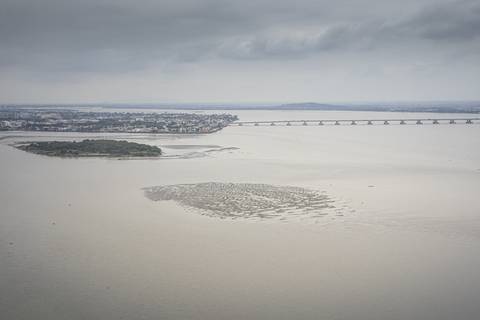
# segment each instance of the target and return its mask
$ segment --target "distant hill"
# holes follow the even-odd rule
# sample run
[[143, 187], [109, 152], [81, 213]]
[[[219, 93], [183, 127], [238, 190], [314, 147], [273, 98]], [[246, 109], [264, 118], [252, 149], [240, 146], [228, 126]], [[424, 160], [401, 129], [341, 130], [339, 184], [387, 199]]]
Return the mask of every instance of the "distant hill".
[[450, 103], [440, 102], [436, 103], [432, 102], [426, 103], [422, 102], [418, 103], [383, 103], [361, 104], [347, 104], [343, 105], [331, 104], [324, 104], [308, 102], [309, 103], [300, 103], [284, 104], [277, 107], [273, 107], [273, 109], [284, 110], [312, 110], [335, 111], [366, 111], [399, 112], [421, 112], [444, 113], [480, 113], [480, 102], [460, 103]]

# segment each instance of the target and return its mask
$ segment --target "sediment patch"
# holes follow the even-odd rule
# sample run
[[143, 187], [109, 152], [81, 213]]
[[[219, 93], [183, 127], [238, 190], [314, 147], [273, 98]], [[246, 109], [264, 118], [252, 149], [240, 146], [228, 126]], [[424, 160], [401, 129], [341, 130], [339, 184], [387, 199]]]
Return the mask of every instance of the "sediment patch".
[[330, 214], [342, 217], [345, 206], [336, 204], [336, 201], [323, 192], [299, 187], [285, 186], [277, 186], [265, 184], [208, 182], [207, 183], [183, 184], [150, 187], [144, 189], [147, 197], [154, 201], [165, 201], [172, 200], [187, 208], [208, 216], [222, 218], [265, 219], [277, 219], [282, 220], [297, 219], [320, 218]]

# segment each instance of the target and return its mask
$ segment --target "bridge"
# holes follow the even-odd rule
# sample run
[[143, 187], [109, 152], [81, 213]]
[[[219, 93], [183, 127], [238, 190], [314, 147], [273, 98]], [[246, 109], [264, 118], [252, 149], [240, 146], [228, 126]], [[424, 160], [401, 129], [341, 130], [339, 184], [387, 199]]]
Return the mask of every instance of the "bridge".
[[452, 125], [457, 124], [480, 124], [480, 118], [409, 118], [401, 119], [398, 118], [394, 119], [338, 119], [316, 120], [278, 120], [268, 121], [264, 120], [260, 121], [237, 121], [228, 125], [231, 126], [274, 126], [278, 125], [283, 126], [302, 126], [315, 125], [317, 126], [330, 125], [389, 125], [393, 124], [398, 125], [416, 125], [431, 124], [435, 125], [446, 124]]

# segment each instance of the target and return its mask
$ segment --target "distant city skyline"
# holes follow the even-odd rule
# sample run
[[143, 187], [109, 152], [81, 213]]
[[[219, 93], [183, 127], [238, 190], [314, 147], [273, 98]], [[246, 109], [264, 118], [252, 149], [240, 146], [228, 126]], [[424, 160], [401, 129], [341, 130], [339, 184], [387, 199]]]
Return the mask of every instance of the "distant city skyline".
[[127, 103], [267, 103], [312, 102], [322, 103], [410, 101], [480, 101], [480, 2], [473, 0], [406, 0], [401, 2], [386, 0], [300, 0], [296, 1], [276, 0], [239, 1], [227, 0], [134, 1], [120, 0], [63, 1], [59, 0], [0, 0], [0, 104]]

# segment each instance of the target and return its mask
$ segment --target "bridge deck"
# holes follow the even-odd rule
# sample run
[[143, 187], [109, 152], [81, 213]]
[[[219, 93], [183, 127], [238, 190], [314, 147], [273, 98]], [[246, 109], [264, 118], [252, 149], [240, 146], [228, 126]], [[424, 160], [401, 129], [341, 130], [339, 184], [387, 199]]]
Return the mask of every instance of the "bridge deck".
[[327, 119], [305, 120], [277, 120], [245, 121], [237, 121], [230, 124], [230, 126], [252, 125], [256, 126], [261, 125], [274, 125], [278, 124], [283, 125], [306, 125], [311, 124], [322, 125], [327, 124], [332, 125], [352, 125], [363, 124], [367, 125], [382, 124], [386, 125], [389, 124], [422, 124], [426, 123], [437, 124], [476, 124], [480, 123], [480, 118], [473, 118], [464, 117], [460, 118], [395, 118], [373, 119]]

